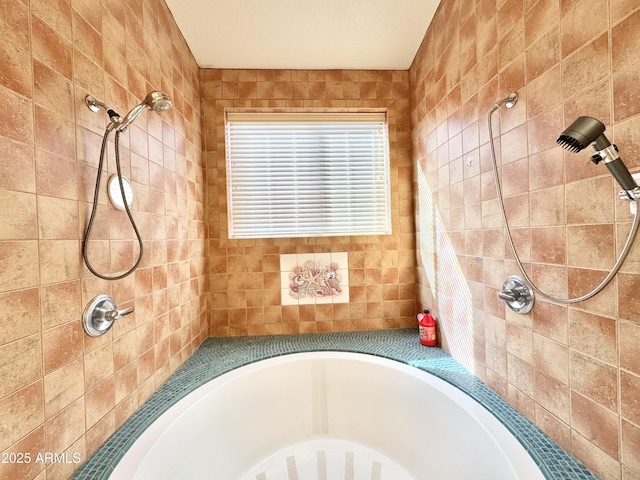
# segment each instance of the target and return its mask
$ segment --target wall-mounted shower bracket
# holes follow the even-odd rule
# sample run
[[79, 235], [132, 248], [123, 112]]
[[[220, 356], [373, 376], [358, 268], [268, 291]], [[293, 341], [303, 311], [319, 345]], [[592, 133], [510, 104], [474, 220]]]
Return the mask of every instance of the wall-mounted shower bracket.
[[532, 308], [534, 303], [534, 293], [527, 283], [522, 277], [514, 275], [507, 278], [503, 285], [503, 289], [498, 294], [499, 298], [505, 301], [509, 307], [516, 313], [525, 314], [529, 312]]
[[[630, 211], [634, 216], [637, 212], [637, 203], [640, 198], [640, 187], [636, 187], [633, 191], [619, 190], [619, 198], [622, 200], [626, 200], [630, 202]], [[640, 173], [635, 173], [631, 175], [636, 182], [640, 184]], [[636, 198], [635, 200], [631, 199], [629, 194]]]
[[86, 333], [93, 337], [97, 337], [106, 333], [111, 327], [114, 321], [133, 312], [133, 307], [121, 310], [118, 310], [115, 302], [112, 297], [102, 294], [93, 298], [85, 308], [83, 316], [83, 326]]

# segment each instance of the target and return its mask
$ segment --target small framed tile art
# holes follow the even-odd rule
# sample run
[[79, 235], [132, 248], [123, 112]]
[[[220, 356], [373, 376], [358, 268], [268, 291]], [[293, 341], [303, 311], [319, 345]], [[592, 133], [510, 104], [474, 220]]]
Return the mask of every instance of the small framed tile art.
[[280, 256], [281, 284], [281, 305], [287, 305], [349, 303], [348, 252], [333, 252], [331, 253], [301, 254], [284, 254]]

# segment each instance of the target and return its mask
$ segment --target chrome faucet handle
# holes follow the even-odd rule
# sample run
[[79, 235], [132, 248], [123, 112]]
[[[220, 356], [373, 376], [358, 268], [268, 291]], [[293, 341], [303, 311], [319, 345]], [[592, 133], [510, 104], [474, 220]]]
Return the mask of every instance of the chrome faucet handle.
[[516, 276], [509, 276], [503, 285], [503, 289], [498, 292], [498, 297], [507, 303], [510, 309], [517, 313], [524, 314], [528, 313], [534, 305], [534, 292], [523, 278]]
[[133, 312], [133, 306], [119, 311], [115, 302], [112, 297], [102, 294], [93, 298], [85, 308], [83, 316], [83, 326], [86, 333], [93, 337], [97, 337], [106, 333], [111, 327], [114, 321]]
[[515, 302], [519, 300], [522, 296], [522, 294], [519, 290], [518, 288], [513, 288], [511, 289], [503, 290], [498, 293], [499, 298], [508, 302]]
[[110, 310], [102, 309], [106, 311], [105, 312], [104, 315], [112, 320], [116, 320], [133, 312], [133, 307], [130, 307], [122, 310], [112, 309], [114, 310]]

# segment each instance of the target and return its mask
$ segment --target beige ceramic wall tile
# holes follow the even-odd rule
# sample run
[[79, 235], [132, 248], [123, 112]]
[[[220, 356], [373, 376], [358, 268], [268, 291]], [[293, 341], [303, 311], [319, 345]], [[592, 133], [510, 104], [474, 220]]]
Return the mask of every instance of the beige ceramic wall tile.
[[[4, 365], [12, 365], [12, 371], [2, 370], [1, 450], [22, 451], [78, 451], [86, 459], [88, 439], [91, 452], [114, 430], [116, 416], [120, 425], [187, 356], [207, 336], [207, 285], [205, 267], [203, 165], [201, 157], [200, 72], [164, 3], [126, 5], [107, 2], [101, 6], [89, 1], [59, 2], [36, 0], [30, 3], [1, 1], [0, 32], [0, 96], [3, 113], [13, 120], [0, 124], [0, 215], [4, 220], [0, 230], [0, 303], [0, 350]], [[133, 209], [146, 245], [141, 270], [134, 278], [112, 283], [96, 279], [81, 262], [81, 244], [93, 197], [100, 146], [107, 118], [104, 113], [92, 114], [83, 102], [89, 93], [123, 113], [140, 102], [150, 88], [167, 90], [175, 102], [168, 115], [143, 115], [121, 139], [123, 174], [134, 178], [137, 199]], [[90, 252], [93, 263], [101, 273], [130, 267], [137, 250], [132, 231], [109, 204], [103, 187]], [[137, 312], [100, 339], [86, 337], [79, 322], [85, 303], [99, 293], [115, 294], [118, 304], [135, 306]], [[25, 466], [1, 471], [0, 476], [10, 478], [45, 478], [44, 470]], [[78, 464], [48, 468], [47, 477], [68, 479]], [[152, 325], [155, 318], [169, 318], [157, 348]], [[114, 173], [113, 142], [104, 175]], [[85, 403], [95, 409], [85, 425]], [[167, 76], [160, 65], [170, 69]]]
[[[443, 230], [436, 254], [440, 271], [448, 242], [452, 242], [476, 311], [455, 313], [449, 302], [451, 283], [428, 284], [428, 265], [418, 267], [420, 303], [430, 306], [436, 297], [444, 338], [442, 343], [453, 351], [451, 330], [465, 326], [474, 329], [475, 369], [495, 390], [525, 413], [534, 410], [535, 422], [603, 478], [635, 478], [640, 472], [629, 456], [629, 440], [621, 456], [618, 379], [624, 376], [628, 411], [634, 412], [629, 401], [638, 369], [631, 345], [637, 322], [638, 261], [633, 253], [614, 282], [599, 295], [569, 308], [537, 298], [533, 311], [525, 317], [512, 313], [495, 297], [505, 275], [518, 271], [509, 248], [495, 247], [495, 233], [503, 228], [494, 193], [486, 114], [492, 103], [515, 89], [520, 101], [511, 111], [501, 107], [492, 117], [507, 213], [524, 268], [542, 291], [558, 297], [579, 296], [594, 288], [604, 277], [627, 235], [630, 216], [617, 202], [617, 186], [607, 171], [590, 161], [591, 152], [570, 153], [559, 148], [555, 142], [561, 131], [579, 115], [592, 115], [605, 123], [609, 137], [618, 133], [628, 152], [627, 166], [637, 171], [637, 115], [640, 111], [632, 80], [639, 67], [633, 52], [639, 37], [631, 31], [638, 20], [638, 4], [621, 0], [599, 1], [590, 6], [599, 18], [587, 14], [581, 1], [534, 0], [523, 2], [481, 2], [463, 9], [455, 1], [442, 3], [409, 71], [413, 162], [426, 175], [429, 199], [442, 219]], [[514, 325], [504, 341], [495, 318], [534, 332], [533, 360], [529, 359]], [[572, 410], [572, 398], [594, 407], [594, 417], [606, 416], [601, 430]], [[480, 161], [479, 171], [463, 168], [463, 190], [458, 166], [461, 157]], [[598, 74], [585, 76], [585, 65], [599, 65]], [[458, 39], [457, 59], [451, 59], [452, 38]], [[497, 72], [491, 50], [497, 44]], [[529, 384], [532, 370], [536, 386], [532, 393]], [[454, 94], [461, 102], [448, 104]], [[463, 249], [458, 246], [460, 236], [464, 238]], [[458, 202], [464, 189], [465, 203]], [[625, 366], [617, 367], [619, 355]]]

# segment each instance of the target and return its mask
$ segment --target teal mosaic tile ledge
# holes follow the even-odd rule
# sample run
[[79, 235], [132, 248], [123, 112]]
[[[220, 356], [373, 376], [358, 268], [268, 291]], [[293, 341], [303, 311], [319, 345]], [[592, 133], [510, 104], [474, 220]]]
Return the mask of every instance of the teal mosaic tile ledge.
[[432, 373], [459, 388], [481, 403], [505, 425], [528, 451], [548, 480], [598, 480], [583, 465], [565, 452], [546, 435], [441, 349], [423, 347], [418, 342], [416, 329], [399, 329], [393, 330], [274, 336], [219, 338], [208, 338], [194, 353], [132, 416], [128, 421], [105, 442], [80, 468], [72, 478], [78, 480], [98, 480], [107, 479], [115, 466], [127, 450], [153, 421], [180, 399], [212, 379], [237, 368], [257, 361], [286, 354], [315, 351], [343, 351], [370, 354], [402, 362]]

